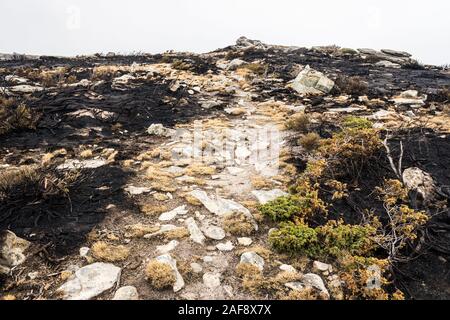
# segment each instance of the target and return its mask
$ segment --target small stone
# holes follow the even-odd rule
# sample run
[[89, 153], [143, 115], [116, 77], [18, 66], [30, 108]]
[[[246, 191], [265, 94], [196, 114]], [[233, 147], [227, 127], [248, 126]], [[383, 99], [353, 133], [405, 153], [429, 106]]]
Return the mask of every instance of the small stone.
[[151, 188], [143, 187], [127, 186], [124, 190], [130, 194], [131, 195], [140, 195], [145, 193], [149, 193], [151, 190]]
[[221, 283], [220, 278], [221, 278], [221, 274], [217, 273], [205, 273], [203, 276], [203, 282], [206, 287], [211, 288], [215, 288], [219, 287]]
[[153, 124], [147, 129], [147, 133], [150, 135], [153, 135], [163, 137], [169, 137], [174, 131], [171, 129], [166, 128], [161, 124]]
[[323, 263], [319, 261], [314, 261], [313, 264], [313, 269], [316, 271], [324, 272], [329, 271], [331, 271], [332, 267], [331, 265], [324, 263]]
[[79, 249], [79, 253], [81, 257], [86, 257], [88, 254], [90, 250], [91, 249], [87, 247], [83, 247]]
[[203, 271], [203, 267], [200, 264], [196, 263], [191, 263], [190, 265], [192, 269], [193, 272], [196, 273], [201, 273]]
[[188, 210], [186, 209], [186, 205], [185, 205], [178, 207], [171, 211], [161, 214], [159, 218], [160, 221], [168, 221], [173, 219], [178, 215], [184, 215], [188, 213]]
[[116, 292], [112, 300], [139, 300], [139, 295], [137, 289], [133, 286], [126, 286], [119, 288]]
[[28, 241], [16, 236], [13, 232], [9, 231], [5, 231], [0, 234], [0, 239], [2, 242], [0, 245], [0, 273], [8, 273], [10, 269], [23, 263], [27, 259], [24, 253], [30, 245]]
[[285, 264], [283, 264], [279, 267], [280, 269], [280, 270], [292, 273], [297, 273], [297, 271], [293, 266]]
[[264, 265], [265, 263], [263, 258], [254, 252], [252, 251], [248, 251], [250, 252], [246, 252], [241, 255], [240, 263], [248, 263], [257, 266], [261, 271], [264, 269]]
[[329, 293], [323, 282], [322, 278], [319, 275], [311, 273], [307, 273], [309, 274], [305, 274], [302, 278], [302, 283], [307, 287], [312, 287], [317, 289], [327, 297], [329, 298]]
[[211, 239], [216, 240], [221, 240], [225, 238], [225, 231], [221, 228], [217, 226], [205, 226], [207, 227], [203, 227], [202, 230], [205, 236]]
[[225, 242], [227, 243], [220, 243], [216, 245], [216, 248], [220, 251], [232, 251], [234, 248], [234, 246], [232, 242], [230, 241]]
[[177, 240], [173, 240], [168, 243], [169, 244], [158, 246], [157, 245], [156, 249], [160, 254], [164, 254], [168, 253], [173, 250], [178, 246], [179, 242]]
[[239, 244], [243, 246], [247, 246], [251, 245], [253, 241], [252, 240], [251, 238], [245, 237], [239, 237], [241, 238], [237, 238]]
[[206, 238], [205, 237], [195, 221], [194, 218], [190, 217], [191, 218], [186, 219], [185, 223], [190, 233], [190, 239], [194, 242], [199, 244], [203, 244]]
[[153, 193], [153, 198], [158, 201], [166, 201], [170, 198], [165, 194], [161, 193], [155, 193], [154, 195]]

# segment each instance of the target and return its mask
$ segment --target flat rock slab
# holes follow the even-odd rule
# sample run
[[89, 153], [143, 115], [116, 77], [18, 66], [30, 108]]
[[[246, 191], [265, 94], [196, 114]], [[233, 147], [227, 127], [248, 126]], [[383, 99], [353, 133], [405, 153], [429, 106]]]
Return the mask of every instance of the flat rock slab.
[[276, 199], [280, 197], [286, 196], [289, 194], [279, 189], [274, 189], [269, 191], [261, 190], [256, 190], [252, 191], [252, 193], [257, 199], [260, 204], [265, 204]]
[[120, 279], [121, 269], [113, 264], [98, 262], [83, 267], [76, 271], [73, 277], [59, 288], [57, 291], [61, 293], [64, 300], [88, 300], [93, 298], [110, 289], [117, 284]]
[[186, 209], [186, 205], [185, 205], [178, 207], [171, 211], [161, 214], [159, 218], [160, 221], [168, 221], [173, 219], [178, 215], [184, 215], [188, 213], [188, 210]]

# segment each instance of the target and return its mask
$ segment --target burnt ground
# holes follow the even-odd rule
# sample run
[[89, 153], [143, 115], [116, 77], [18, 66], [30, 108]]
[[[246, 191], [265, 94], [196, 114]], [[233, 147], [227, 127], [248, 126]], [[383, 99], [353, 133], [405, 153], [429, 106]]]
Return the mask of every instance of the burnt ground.
[[[117, 160], [129, 159], [160, 144], [162, 139], [147, 136], [146, 130], [152, 123], [162, 123], [166, 128], [203, 118], [216, 117], [222, 114], [224, 105], [209, 109], [202, 108], [199, 96], [188, 93], [189, 85], [172, 90], [175, 81], [159, 75], [146, 78], [146, 73], [139, 71], [132, 74], [137, 77], [122, 87], [113, 87], [113, 79], [128, 73], [120, 70], [114, 74], [105, 76], [100, 83], [70, 87], [60, 86], [47, 88], [43, 91], [30, 94], [16, 94], [15, 98], [23, 102], [41, 116], [36, 130], [17, 130], [0, 137], [0, 158], [8, 165], [38, 164], [43, 154], [64, 147], [70, 157], [76, 157], [81, 145], [90, 145], [97, 149], [112, 148], [118, 151]], [[254, 48], [242, 50], [231, 47], [216, 51], [212, 56], [175, 53], [162, 55], [102, 56], [71, 58], [42, 57], [37, 60], [0, 61], [0, 86], [11, 86], [3, 77], [10, 74], [21, 75], [25, 69], [65, 67], [76, 80], [91, 79], [94, 66], [129, 66], [133, 64], [182, 63], [182, 69], [201, 76], [221, 73], [215, 63], [231, 51], [236, 51], [236, 57], [249, 62], [258, 60], [267, 65], [266, 73], [283, 81], [263, 77], [253, 79], [254, 102], [265, 101], [272, 98], [294, 104], [306, 104], [309, 110], [320, 112], [333, 105], [321, 98], [305, 100], [286, 87], [287, 82], [295, 78], [298, 65], [309, 65], [334, 79], [341, 74], [360, 77], [368, 83], [368, 98], [380, 98], [387, 102], [390, 97], [404, 90], [414, 89], [429, 94], [431, 101], [440, 99], [436, 92], [450, 84], [450, 75], [439, 68], [416, 65], [398, 68], [385, 68], [377, 66], [359, 56], [337, 56], [324, 52], [302, 48], [286, 50], [274, 47], [263, 50]], [[135, 173], [115, 164], [111, 164], [95, 169], [82, 169], [82, 180], [71, 188], [69, 194], [70, 201], [52, 202], [17, 209], [13, 205], [11, 211], [0, 216], [0, 230], [7, 229], [37, 244], [36, 251], [43, 255], [46, 263], [57, 264], [58, 259], [74, 252], [85, 243], [87, 234], [106, 219], [106, 206], [113, 204], [119, 210], [126, 210], [131, 214], [138, 212], [136, 200], [127, 195], [123, 189]], [[424, 243], [418, 252], [411, 252], [411, 261], [395, 266], [395, 281], [411, 299], [450, 299], [450, 237], [450, 212], [442, 212], [431, 220], [423, 231]], [[404, 167], [416, 166], [430, 173], [444, 193], [450, 196], [450, 137], [434, 131], [397, 132], [391, 142], [395, 155], [398, 138], [402, 140], [405, 146]], [[381, 203], [373, 200], [369, 193], [386, 177], [392, 177], [385, 155], [381, 154], [368, 171], [364, 169], [359, 180], [362, 188], [351, 193], [345, 202], [334, 204], [329, 218], [341, 217], [343, 211], [346, 221], [359, 223], [362, 208], [382, 209]], [[215, 91], [215, 96], [226, 102], [230, 94]], [[329, 130], [323, 129], [323, 136], [329, 135]], [[199, 95], [207, 99], [212, 97]]]

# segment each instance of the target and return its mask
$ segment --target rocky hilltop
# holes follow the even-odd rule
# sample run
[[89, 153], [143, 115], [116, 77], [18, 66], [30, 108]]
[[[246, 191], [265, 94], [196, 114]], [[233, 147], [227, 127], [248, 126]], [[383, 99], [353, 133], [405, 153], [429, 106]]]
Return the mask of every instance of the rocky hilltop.
[[306, 48], [269, 45], [242, 37], [232, 46], [203, 54], [168, 52], [161, 54], [117, 55], [113, 53], [74, 57], [0, 55], [0, 299], [393, 299], [449, 298], [450, 220], [448, 207], [450, 194], [450, 71], [442, 67], [421, 65], [408, 53], [391, 50], [351, 49], [334, 46]]

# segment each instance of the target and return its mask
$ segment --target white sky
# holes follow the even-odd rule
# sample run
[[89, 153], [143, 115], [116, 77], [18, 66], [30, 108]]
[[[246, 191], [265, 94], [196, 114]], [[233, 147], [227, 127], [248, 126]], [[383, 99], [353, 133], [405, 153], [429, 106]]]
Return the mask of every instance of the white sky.
[[386, 48], [409, 51], [421, 62], [440, 65], [450, 63], [450, 1], [445, 0], [282, 0], [72, 0], [0, 0], [0, 52], [7, 53], [11, 52], [54, 55], [71, 55], [110, 51], [128, 53], [134, 51], [156, 53], [171, 49], [182, 51], [205, 52], [233, 44], [238, 37], [242, 35], [268, 43], [301, 46], [325, 45], [334, 44], [344, 47], [358, 48], [365, 47], [377, 49]]

